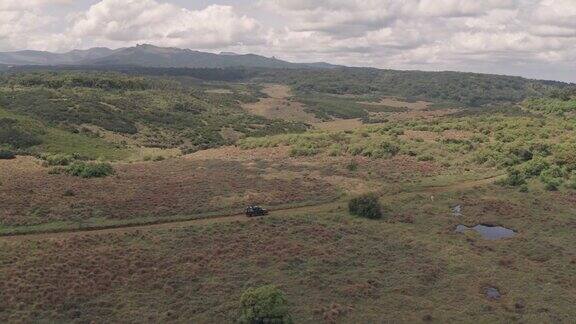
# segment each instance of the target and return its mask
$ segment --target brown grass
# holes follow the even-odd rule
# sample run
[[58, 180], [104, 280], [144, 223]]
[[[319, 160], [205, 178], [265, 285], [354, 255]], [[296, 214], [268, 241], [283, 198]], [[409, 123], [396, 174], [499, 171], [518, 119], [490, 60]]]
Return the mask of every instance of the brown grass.
[[397, 108], [406, 108], [412, 110], [426, 110], [433, 103], [423, 101], [409, 102], [403, 101], [400, 99], [391, 97], [382, 98], [379, 102], [359, 102], [363, 104], [375, 106], [385, 106]]
[[361, 127], [365, 124], [359, 119], [335, 119], [337, 120], [315, 123], [313, 127], [323, 130], [336, 131], [340, 131], [353, 130]]
[[244, 104], [243, 107], [247, 112], [270, 119], [280, 119], [290, 121], [302, 122], [312, 124], [320, 121], [313, 114], [305, 112], [303, 104], [294, 100], [289, 87], [284, 85], [267, 85], [263, 91], [270, 97], [261, 99], [256, 103]]
[[[258, 169], [237, 161], [189, 159], [172, 159], [160, 162], [121, 164], [115, 164], [116, 176], [100, 179], [84, 179], [63, 175], [49, 175], [47, 170], [31, 159], [20, 158], [13, 161], [2, 161], [0, 196], [4, 208], [0, 212], [0, 224], [7, 226], [40, 224], [61, 220], [72, 220], [77, 221], [95, 218], [118, 220], [146, 217], [157, 217], [168, 218], [181, 215], [190, 215], [234, 209], [240, 210], [250, 203], [257, 203], [269, 206], [299, 203], [309, 200], [319, 200], [328, 199], [335, 195], [334, 187], [319, 179], [294, 178], [296, 179], [266, 178], [260, 174]], [[74, 196], [64, 196], [66, 191], [72, 192]]]

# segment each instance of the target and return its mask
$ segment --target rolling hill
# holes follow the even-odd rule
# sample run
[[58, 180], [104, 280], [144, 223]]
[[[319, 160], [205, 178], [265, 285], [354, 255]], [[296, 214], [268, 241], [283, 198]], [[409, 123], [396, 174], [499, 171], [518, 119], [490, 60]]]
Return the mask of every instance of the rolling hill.
[[0, 64], [20, 66], [18, 65], [72, 65], [95, 66], [131, 66], [185, 68], [220, 68], [237, 67], [260, 68], [330, 68], [336, 66], [326, 63], [316, 63], [304, 64], [292, 63], [274, 58], [270, 58], [253, 54], [239, 54], [226, 52], [218, 54], [196, 51], [188, 49], [167, 48], [144, 44], [126, 48], [122, 48], [114, 50], [106, 48], [94, 48], [86, 50], [76, 50], [65, 53], [56, 53], [28, 50], [24, 51], [0, 53]]

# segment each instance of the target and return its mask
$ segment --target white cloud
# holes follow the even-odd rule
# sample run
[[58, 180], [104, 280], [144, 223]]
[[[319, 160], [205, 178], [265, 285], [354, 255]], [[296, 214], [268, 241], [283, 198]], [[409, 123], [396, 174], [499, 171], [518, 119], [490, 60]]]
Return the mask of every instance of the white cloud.
[[388, 68], [473, 70], [502, 73], [520, 71], [520, 66], [544, 77], [555, 77], [547, 71], [562, 71], [563, 75], [576, 75], [576, 0], [240, 0], [232, 5], [219, 5], [220, 0], [207, 1], [212, 4], [203, 8], [189, 9], [175, 5], [173, 0], [90, 0], [92, 4], [77, 12], [65, 8], [79, 8], [79, 0], [0, 0], [0, 50], [31, 48], [49, 50], [67, 50], [77, 47], [103, 46], [116, 47], [129, 46], [140, 43], [200, 49], [251, 52], [299, 61], [317, 61], [321, 60], [350, 65], [368, 65]]
[[231, 6], [211, 5], [202, 10], [195, 11], [181, 8], [171, 4], [158, 2], [154, 0], [103, 0], [93, 6], [84, 14], [79, 17], [70, 30], [73, 35], [84, 38], [88, 37], [94, 40], [120, 44], [137, 42], [144, 43], [152, 43], [157, 45], [199, 48], [209, 48], [224, 47], [241, 43], [247, 43], [251, 44], [259, 42], [259, 35], [261, 27], [257, 21], [246, 16], [239, 16]]
[[63, 4], [71, 4], [73, 0], [2, 0], [0, 3], [0, 10], [30, 10], [41, 6]]
[[[361, 65], [368, 60], [379, 67], [439, 69], [459, 69], [472, 70], [476, 67], [491, 64], [495, 72], [501, 72], [512, 64], [568, 64], [576, 63], [576, 1], [572, 0], [326, 0], [319, 1], [267, 0], [259, 2], [263, 9], [279, 11], [287, 21], [286, 27], [271, 34], [278, 54], [294, 46], [307, 55], [292, 52], [293, 59], [304, 60], [306, 56], [315, 55], [325, 57], [328, 52], [338, 61], [355, 65]], [[296, 36], [305, 32], [306, 42], [301, 42]]]
[[42, 7], [47, 5], [62, 4], [67, 4], [71, 2], [67, 0], [20, 0], [16, 1], [0, 1], [0, 50], [11, 50], [32, 48], [42, 50], [57, 50], [66, 49], [78, 44], [67, 36], [60, 33], [53, 32], [53, 28], [58, 22], [57, 18], [44, 13]]

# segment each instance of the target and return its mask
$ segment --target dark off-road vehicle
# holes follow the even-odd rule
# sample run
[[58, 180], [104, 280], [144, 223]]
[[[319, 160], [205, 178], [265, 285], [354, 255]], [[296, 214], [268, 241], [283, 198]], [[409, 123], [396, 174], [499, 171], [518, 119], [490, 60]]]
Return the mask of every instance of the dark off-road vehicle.
[[251, 206], [247, 207], [245, 212], [246, 216], [251, 217], [264, 216], [268, 214], [268, 210], [265, 209], [259, 206]]

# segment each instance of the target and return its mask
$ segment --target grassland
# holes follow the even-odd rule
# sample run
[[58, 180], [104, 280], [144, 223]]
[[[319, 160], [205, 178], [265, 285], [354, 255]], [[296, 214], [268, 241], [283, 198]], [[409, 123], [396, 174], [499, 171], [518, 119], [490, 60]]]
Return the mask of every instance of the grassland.
[[[53, 116], [37, 117], [33, 106], [5, 102], [0, 119], [20, 139], [9, 147], [31, 153], [74, 153], [113, 161], [114, 176], [86, 179], [53, 172], [58, 158], [40, 160], [34, 154], [0, 162], [0, 322], [167, 322], [228, 323], [238, 318], [240, 297], [246, 289], [274, 283], [284, 291], [295, 323], [368, 323], [397, 322], [533, 323], [570, 322], [574, 317], [576, 246], [573, 237], [576, 178], [576, 138], [571, 94], [553, 94], [505, 105], [494, 104], [527, 98], [522, 91], [495, 98], [490, 106], [468, 107], [463, 103], [474, 98], [474, 90], [465, 91], [458, 106], [442, 106], [414, 96], [390, 99], [381, 89], [331, 88], [327, 78], [308, 91], [307, 80], [292, 80], [293, 93], [267, 94], [268, 87], [246, 84], [184, 82], [180, 80], [98, 75], [93, 81], [70, 75], [35, 79], [30, 76], [6, 81], [0, 90], [7, 97], [40, 92], [72, 98], [80, 105], [93, 95], [113, 120], [119, 106], [123, 120], [137, 128], [134, 134], [72, 118], [63, 123]], [[303, 108], [317, 117], [308, 124], [251, 116], [246, 104], [264, 104], [290, 100], [301, 114]], [[349, 198], [366, 193], [377, 194], [385, 216], [377, 221], [351, 216], [346, 209]], [[472, 231], [455, 233], [456, 225], [499, 225], [515, 231], [515, 237], [491, 242]], [[201, 134], [218, 134], [207, 146], [170, 143], [201, 123]], [[195, 100], [206, 110], [179, 114], [167, 105], [173, 97]], [[260, 204], [273, 210], [268, 217], [253, 220], [239, 215], [247, 204]], [[516, 79], [502, 79], [490, 91], [504, 84], [530, 87]], [[486, 289], [497, 289], [500, 298], [488, 298]], [[161, 122], [177, 119], [176, 126]], [[188, 154], [173, 154], [168, 147]], [[540, 94], [540, 87], [527, 92]], [[146, 119], [149, 113], [160, 119]], [[157, 147], [143, 143], [163, 143]]]
[[[210, 224], [155, 230], [128, 230], [118, 233], [61, 235], [49, 239], [0, 241], [2, 266], [0, 286], [4, 301], [0, 314], [2, 321], [112, 321], [145, 322], [165, 321], [230, 322], [236, 318], [239, 298], [244, 289], [270, 283], [279, 285], [287, 294], [295, 322], [417, 322], [431, 320], [437, 322], [564, 322], [576, 315], [571, 305], [576, 293], [574, 280], [571, 208], [565, 199], [573, 195], [536, 191], [526, 194], [490, 185], [464, 190], [437, 192], [434, 202], [424, 193], [406, 193], [385, 198], [390, 207], [385, 221], [372, 221], [353, 218], [337, 206], [321, 210], [277, 214], [257, 221]], [[458, 223], [492, 222], [515, 229], [520, 236], [504, 241], [485, 241], [474, 235], [453, 233], [453, 228]], [[485, 287], [497, 287], [503, 297], [496, 301], [488, 300], [484, 294]], [[450, 205], [462, 203], [464, 218], [458, 221], [450, 212]]]

